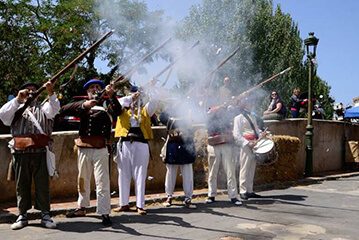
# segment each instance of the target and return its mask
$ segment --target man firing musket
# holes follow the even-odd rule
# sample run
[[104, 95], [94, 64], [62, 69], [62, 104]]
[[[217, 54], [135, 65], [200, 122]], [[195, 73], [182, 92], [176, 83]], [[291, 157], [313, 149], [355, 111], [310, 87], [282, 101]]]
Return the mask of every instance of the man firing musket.
[[[49, 175], [53, 174], [52, 169], [48, 167], [47, 151], [51, 149], [52, 142], [50, 137], [53, 129], [53, 120], [60, 108], [60, 103], [53, 89], [55, 83], [64, 73], [84, 57], [88, 52], [92, 50], [113, 33], [110, 31], [51, 78], [51, 79], [41, 86], [35, 83], [27, 83], [23, 85], [15, 98], [0, 108], [0, 118], [5, 125], [11, 126], [11, 131], [13, 138], [9, 144], [10, 149], [13, 155], [12, 167], [14, 168], [16, 186], [17, 204], [19, 211], [19, 215], [15, 223], [11, 225], [12, 230], [20, 229], [28, 225], [27, 211], [32, 208], [31, 191], [32, 179], [34, 179], [35, 187], [35, 208], [41, 211], [41, 225], [47, 228], [56, 228], [56, 223], [51, 219], [50, 212], [49, 181]], [[37, 101], [38, 97], [46, 88], [49, 100], [43, 104]]]

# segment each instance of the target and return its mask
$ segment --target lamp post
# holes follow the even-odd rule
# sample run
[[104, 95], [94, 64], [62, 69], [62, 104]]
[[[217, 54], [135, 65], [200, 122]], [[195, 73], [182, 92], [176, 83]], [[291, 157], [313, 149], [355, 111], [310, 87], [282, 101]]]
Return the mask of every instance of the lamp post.
[[308, 104], [307, 123], [305, 137], [306, 135], [306, 155], [305, 172], [305, 176], [311, 176], [313, 171], [313, 136], [312, 113], [313, 108], [312, 95], [312, 82], [314, 75], [315, 60], [316, 54], [316, 49], [319, 39], [314, 36], [314, 32], [310, 32], [308, 38], [303, 41], [306, 47], [307, 61], [309, 71], [308, 80]]

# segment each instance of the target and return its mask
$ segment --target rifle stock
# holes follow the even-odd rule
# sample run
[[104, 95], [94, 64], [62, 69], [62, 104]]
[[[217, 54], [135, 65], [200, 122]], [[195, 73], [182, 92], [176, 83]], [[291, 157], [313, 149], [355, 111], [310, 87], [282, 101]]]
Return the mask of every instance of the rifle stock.
[[[105, 34], [98, 40], [92, 45], [83, 52], [52, 77], [49, 81], [54, 84], [59, 78], [62, 75], [75, 64], [84, 58], [87, 53], [91, 51], [95, 48], [99, 46], [103, 41], [113, 34], [114, 30], [112, 30]], [[39, 89], [38, 89], [31, 95], [30, 95], [22, 107], [18, 109], [15, 113], [12, 123], [13, 124], [20, 118], [25, 110], [46, 88], [43, 84]]]

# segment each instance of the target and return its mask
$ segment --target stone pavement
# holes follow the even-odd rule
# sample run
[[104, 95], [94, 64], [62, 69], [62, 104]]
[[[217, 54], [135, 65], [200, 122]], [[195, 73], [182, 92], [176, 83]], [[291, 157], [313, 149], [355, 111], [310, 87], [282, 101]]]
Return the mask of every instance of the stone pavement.
[[[255, 186], [255, 191], [261, 191], [278, 188], [285, 188], [296, 185], [301, 184], [312, 184], [321, 181], [330, 180], [334, 180], [339, 178], [343, 178], [355, 176], [359, 176], [359, 172], [349, 172], [347, 173], [343, 173], [326, 175], [315, 177], [311, 177], [294, 181], [280, 183], [264, 184], [266, 185]], [[13, 203], [8, 203], [0, 204], [0, 223], [7, 223], [15, 221], [18, 213], [15, 202]], [[64, 214], [68, 211], [77, 208], [77, 201], [66, 201], [51, 203], [51, 212], [53, 216]], [[161, 193], [159, 194], [146, 194], [146, 204], [156, 203], [160, 203], [166, 199], [166, 193]], [[207, 189], [198, 189], [194, 191], [193, 198], [203, 197], [207, 196]], [[94, 198], [91, 202], [91, 207], [87, 208], [87, 212], [96, 212], [96, 201]], [[39, 218], [39, 211], [35, 210], [30, 210], [28, 213], [30, 218]], [[114, 208], [118, 206], [118, 196], [111, 198], [111, 207]], [[175, 198], [179, 199], [183, 198], [183, 191], [179, 191], [174, 193]], [[135, 196], [130, 196], [130, 205], [134, 205], [136, 201]], [[226, 190], [218, 190], [218, 194], [226, 194]]]
[[[6, 203], [4, 204], [0, 204], [0, 223], [4, 223], [15, 222], [18, 212], [16, 205], [16, 203]], [[61, 202], [51, 203], [51, 212], [52, 216], [66, 214], [67, 211], [75, 209], [78, 206], [76, 201], [71, 201], [67, 200]], [[165, 193], [161, 193], [159, 194], [146, 194], [146, 204], [158, 203], [163, 201], [167, 198]], [[96, 212], [96, 199], [92, 199], [90, 202], [90, 207], [86, 209], [88, 213]], [[194, 190], [194, 197], [207, 196], [207, 189], [200, 189], [198, 190]], [[33, 209], [28, 212], [28, 216], [30, 219], [39, 218], [39, 211]], [[118, 195], [111, 198], [111, 207], [114, 208], [118, 206]], [[179, 191], [174, 193], [174, 198], [179, 199], [183, 197], [183, 192]], [[136, 200], [135, 196], [130, 196], [130, 205], [135, 205]], [[219, 190], [217, 194], [223, 194], [226, 192], [223, 190]]]
[[[65, 238], [72, 239], [92, 239], [99, 238], [108, 240], [113, 239], [299, 239], [329, 239], [334, 240], [358, 239], [359, 233], [359, 172], [304, 179], [275, 186], [271, 185], [259, 186], [258, 190], [265, 198], [245, 202], [244, 207], [237, 207], [230, 203], [223, 191], [217, 198], [218, 202], [211, 204], [204, 204], [206, 189], [196, 191], [194, 201], [197, 205], [198, 209], [185, 209], [178, 201], [174, 207], [166, 208], [158, 203], [164, 198], [164, 194], [147, 195], [147, 202], [148, 216], [140, 216], [134, 212], [120, 214], [112, 213], [113, 226], [106, 228], [101, 225], [99, 217], [92, 212], [86, 217], [71, 219], [65, 218], [62, 214], [68, 210], [76, 207], [76, 202], [52, 204], [53, 213], [59, 229], [51, 230], [39, 227], [39, 220], [30, 221], [31, 226], [19, 231], [12, 231], [9, 224], [0, 224], [0, 238], [9, 240], [16, 239], [46, 239], [61, 240]], [[0, 216], [3, 222], [8, 222], [14, 219], [17, 211], [15, 207], [4, 208]], [[117, 205], [117, 198], [112, 198], [113, 206]], [[29, 214], [36, 218], [35, 211]], [[181, 196], [181, 192], [177, 192], [178, 196]], [[91, 211], [94, 211], [95, 207], [91, 207]]]

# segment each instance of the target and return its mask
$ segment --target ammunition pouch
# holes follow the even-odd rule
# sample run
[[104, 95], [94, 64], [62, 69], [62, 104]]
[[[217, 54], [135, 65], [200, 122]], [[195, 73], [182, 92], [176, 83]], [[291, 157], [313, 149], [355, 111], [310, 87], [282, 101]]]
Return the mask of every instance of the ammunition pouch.
[[13, 137], [14, 141], [14, 149], [17, 150], [24, 150], [29, 148], [34, 149], [40, 148], [44, 148], [47, 146], [48, 146], [49, 141], [51, 140], [50, 137], [44, 134], [30, 134], [32, 135], [15, 136]]

